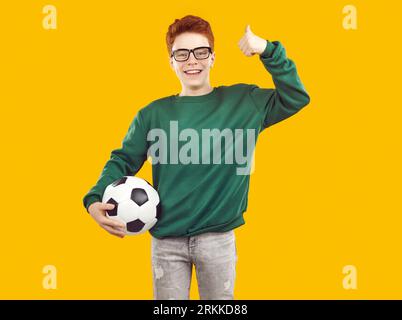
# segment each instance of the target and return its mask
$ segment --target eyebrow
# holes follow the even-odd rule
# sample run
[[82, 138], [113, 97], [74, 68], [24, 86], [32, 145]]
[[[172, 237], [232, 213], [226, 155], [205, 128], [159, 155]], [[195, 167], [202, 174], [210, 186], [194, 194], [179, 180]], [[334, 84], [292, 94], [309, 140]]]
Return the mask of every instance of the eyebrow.
[[[180, 49], [192, 50], [188, 48], [179, 48], [172, 51], [182, 50]], [[205, 45], [204, 46], [200, 46], [192, 48], [193, 49], [206, 47], [210, 47]]]

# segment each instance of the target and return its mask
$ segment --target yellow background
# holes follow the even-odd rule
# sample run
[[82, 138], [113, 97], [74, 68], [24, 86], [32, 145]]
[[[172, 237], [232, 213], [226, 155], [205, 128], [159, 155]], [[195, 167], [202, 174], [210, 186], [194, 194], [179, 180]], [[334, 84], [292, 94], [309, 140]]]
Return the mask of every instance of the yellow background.
[[[298, 114], [270, 128], [259, 137], [256, 153], [255, 171], [251, 178], [248, 210], [245, 214], [246, 224], [236, 230], [238, 260], [235, 299], [402, 299], [401, 216], [401, 83], [400, 8], [397, 1], [256, 1], [248, 2], [218, 1], [27, 1], [2, 1], [0, 6], [1, 58], [1, 145], [2, 195], [0, 289], [0, 298], [43, 299], [152, 299], [152, 281], [149, 234], [121, 239], [109, 235], [92, 220], [82, 205], [82, 198], [95, 183], [112, 150], [119, 147], [131, 121], [139, 109], [155, 99], [180, 92], [180, 84], [168, 63], [165, 36], [169, 24], [187, 14], [199, 15], [210, 22], [215, 36], [216, 63], [211, 73], [212, 86], [240, 83], [255, 83], [262, 87], [273, 87], [272, 79], [257, 57], [245, 57], [237, 45], [248, 22], [254, 33], [266, 39], [282, 41], [288, 55], [296, 64], [300, 77], [311, 97], [311, 103]], [[357, 7], [358, 30], [344, 30], [342, 8], [350, 3]], [[44, 30], [42, 9], [47, 3], [57, 7], [57, 30]], [[54, 265], [57, 269], [57, 290], [45, 290], [42, 286], [44, 265]], [[344, 265], [354, 265], [357, 269], [357, 290], [345, 290], [342, 285]], [[151, 181], [151, 165], [147, 162], [137, 175]], [[199, 299], [194, 273], [190, 299]]]

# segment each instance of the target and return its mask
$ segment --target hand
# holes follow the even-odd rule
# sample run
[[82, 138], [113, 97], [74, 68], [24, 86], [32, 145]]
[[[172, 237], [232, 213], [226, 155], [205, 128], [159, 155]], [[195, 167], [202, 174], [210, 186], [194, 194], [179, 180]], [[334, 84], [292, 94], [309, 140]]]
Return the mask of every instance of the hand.
[[111, 218], [106, 217], [106, 210], [110, 210], [114, 208], [113, 204], [104, 203], [100, 202], [94, 202], [89, 206], [88, 211], [93, 219], [97, 222], [100, 226], [111, 234], [119, 237], [124, 239], [125, 233], [125, 228], [124, 224], [118, 221], [110, 219]]
[[257, 53], [258, 54], [262, 54], [265, 49], [267, 44], [267, 40], [257, 36], [252, 32], [249, 25], [247, 25], [246, 28], [245, 33], [238, 43], [238, 45], [241, 50], [245, 55], [250, 57], [251, 56]]

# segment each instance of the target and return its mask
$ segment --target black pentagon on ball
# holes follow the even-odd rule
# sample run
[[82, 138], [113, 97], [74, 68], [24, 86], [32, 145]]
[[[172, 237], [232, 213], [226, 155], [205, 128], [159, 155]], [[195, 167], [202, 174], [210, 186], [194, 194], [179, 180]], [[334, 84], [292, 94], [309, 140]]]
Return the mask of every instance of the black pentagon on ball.
[[148, 201], [148, 197], [146, 191], [140, 188], [133, 188], [131, 194], [131, 200], [133, 200], [139, 207]]
[[140, 219], [137, 219], [128, 223], [127, 224], [127, 231], [132, 232], [138, 232], [142, 230], [145, 225]]
[[122, 178], [115, 180], [112, 184], [113, 187], [115, 187], [121, 184], [124, 184], [126, 182], [127, 178], [128, 177], [122, 177]]
[[107, 212], [109, 216], [117, 216], [118, 203], [112, 198], [111, 198], [105, 203], [114, 204], [114, 208], [111, 210], [106, 210], [106, 212]]
[[162, 209], [161, 202], [159, 202], [156, 208], [156, 219], [159, 220], [160, 220], [161, 215], [162, 211]]

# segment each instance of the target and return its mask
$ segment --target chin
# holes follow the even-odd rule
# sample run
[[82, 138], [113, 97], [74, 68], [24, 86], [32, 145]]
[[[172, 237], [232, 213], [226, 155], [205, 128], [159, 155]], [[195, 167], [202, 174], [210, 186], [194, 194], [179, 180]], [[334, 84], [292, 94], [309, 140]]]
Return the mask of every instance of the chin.
[[199, 87], [203, 86], [204, 82], [202, 81], [187, 81], [185, 82], [186, 86], [192, 87], [194, 86]]

